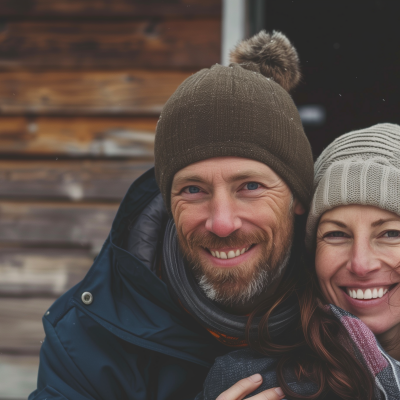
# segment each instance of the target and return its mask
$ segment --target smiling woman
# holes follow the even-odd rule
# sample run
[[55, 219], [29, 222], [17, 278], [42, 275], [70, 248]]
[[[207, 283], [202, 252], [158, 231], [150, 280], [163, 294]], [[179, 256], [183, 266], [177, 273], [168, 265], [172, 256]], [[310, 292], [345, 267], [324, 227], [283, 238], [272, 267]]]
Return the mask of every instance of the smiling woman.
[[[400, 216], [374, 206], [358, 205], [348, 205], [335, 208], [324, 213], [318, 227], [315, 266], [320, 285], [328, 302], [333, 303], [359, 317], [372, 331], [376, 335], [380, 335], [380, 339], [390, 339], [396, 335], [400, 339], [400, 293], [398, 286], [400, 279], [400, 271], [396, 269], [400, 262]], [[389, 353], [400, 359], [400, 352], [396, 345]]]
[[[324, 150], [315, 165], [315, 191], [307, 222], [306, 244], [310, 254], [309, 263], [300, 264], [294, 277], [282, 283], [277, 292], [258, 306], [249, 317], [247, 336], [251, 349], [241, 349], [217, 359], [206, 380], [203, 393], [197, 399], [211, 400], [244, 377], [259, 372], [264, 381], [253, 394], [255, 400], [261, 391], [279, 385], [287, 397], [294, 399], [396, 400], [400, 398], [400, 229], [400, 127], [392, 124], [381, 124], [363, 130], [351, 132], [338, 138]], [[290, 329], [290, 335], [271, 336], [273, 310], [292, 297], [297, 297], [300, 311], [295, 326]], [[251, 333], [252, 324], [258, 319], [259, 332], [255, 338]], [[253, 222], [257, 225], [262, 218], [262, 213]], [[237, 398], [225, 396], [226, 400], [237, 400]], [[259, 208], [264, 211], [267, 203]], [[245, 210], [251, 207], [247, 203]]]

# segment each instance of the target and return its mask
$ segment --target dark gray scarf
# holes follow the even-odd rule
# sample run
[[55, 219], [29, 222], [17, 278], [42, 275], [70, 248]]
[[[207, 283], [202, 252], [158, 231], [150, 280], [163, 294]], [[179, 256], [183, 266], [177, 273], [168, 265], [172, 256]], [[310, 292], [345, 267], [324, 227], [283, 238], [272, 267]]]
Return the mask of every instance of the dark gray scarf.
[[[228, 345], [237, 345], [238, 341], [245, 342], [245, 331], [247, 320], [247, 316], [238, 316], [227, 313], [221, 310], [215, 303], [208, 299], [200, 288], [190, 270], [185, 267], [183, 257], [179, 249], [178, 238], [174, 222], [171, 218], [167, 224], [165, 232], [163, 247], [163, 272], [168, 285], [173, 296], [200, 324], [213, 333], [218, 333], [223, 335], [223, 340], [218, 339]], [[289, 329], [295, 324], [298, 316], [298, 302], [294, 299], [290, 299], [279, 306], [269, 320], [269, 330], [271, 337], [277, 337]], [[260, 317], [254, 318], [250, 335], [257, 335]], [[293, 253], [283, 279], [288, 279], [293, 268], [294, 258]]]

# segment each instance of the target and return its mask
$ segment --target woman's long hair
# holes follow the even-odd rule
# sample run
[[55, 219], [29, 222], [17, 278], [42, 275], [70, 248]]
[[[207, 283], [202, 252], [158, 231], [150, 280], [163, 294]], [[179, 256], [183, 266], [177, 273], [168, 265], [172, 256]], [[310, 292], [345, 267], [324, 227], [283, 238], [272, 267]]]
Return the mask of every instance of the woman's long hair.
[[[339, 320], [323, 308], [323, 296], [317, 281], [313, 259], [307, 260], [300, 256], [291, 279], [281, 284], [275, 294], [257, 307], [250, 316], [247, 327], [247, 339], [251, 347], [258, 352], [278, 359], [277, 371], [277, 379], [285, 394], [294, 399], [307, 399], [328, 398], [333, 394], [342, 399], [351, 400], [374, 400], [374, 379], [365, 365], [361, 363], [353, 350], [354, 346], [347, 332]], [[299, 301], [299, 317], [295, 328], [286, 335], [277, 339], [271, 339], [268, 330], [268, 321], [275, 308], [285, 301]], [[285, 373], [289, 371], [294, 371], [298, 380], [304, 380], [314, 382], [318, 387], [318, 391], [313, 395], [304, 396], [292, 391], [285, 380]], [[250, 335], [251, 322], [254, 317], [262, 315], [257, 339], [252, 339]], [[300, 242], [295, 240], [295, 247]], [[300, 255], [298, 247], [296, 254]]]

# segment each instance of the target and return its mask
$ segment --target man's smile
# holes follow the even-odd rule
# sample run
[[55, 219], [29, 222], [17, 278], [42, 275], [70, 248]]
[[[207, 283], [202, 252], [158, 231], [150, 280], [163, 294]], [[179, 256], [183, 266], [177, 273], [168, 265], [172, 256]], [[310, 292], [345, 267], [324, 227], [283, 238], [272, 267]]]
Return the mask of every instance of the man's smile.
[[233, 268], [248, 262], [253, 263], [257, 263], [260, 256], [260, 251], [256, 249], [261, 249], [260, 243], [256, 244], [250, 245], [228, 248], [230, 247], [225, 247], [217, 249], [211, 249], [200, 247], [200, 251], [204, 257], [208, 260], [210, 266], [224, 268]]
[[237, 257], [243, 254], [248, 251], [251, 246], [247, 245], [246, 247], [238, 248], [230, 248], [210, 249], [205, 249], [207, 250], [213, 255], [211, 256], [221, 259], [229, 259]]

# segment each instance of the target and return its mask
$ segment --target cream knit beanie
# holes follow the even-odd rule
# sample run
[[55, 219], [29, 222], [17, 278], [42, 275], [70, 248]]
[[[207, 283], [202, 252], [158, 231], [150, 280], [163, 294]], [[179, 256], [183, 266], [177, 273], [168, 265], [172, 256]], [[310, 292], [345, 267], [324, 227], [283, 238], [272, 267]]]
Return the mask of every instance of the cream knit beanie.
[[352, 204], [369, 205], [378, 207], [400, 215], [400, 125], [386, 123], [375, 125], [366, 129], [355, 131], [342, 135], [334, 141], [325, 149], [317, 160], [314, 167], [314, 195], [306, 226], [306, 246], [310, 252], [314, 249], [317, 226], [323, 213], [338, 206]]

